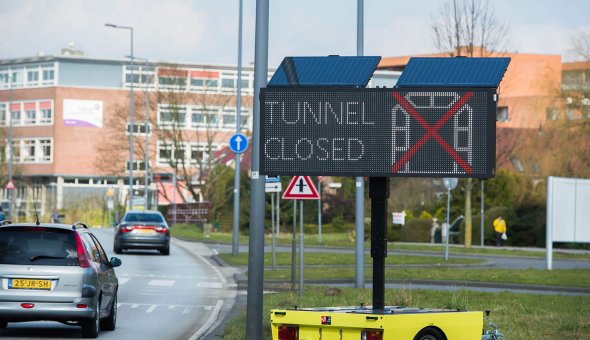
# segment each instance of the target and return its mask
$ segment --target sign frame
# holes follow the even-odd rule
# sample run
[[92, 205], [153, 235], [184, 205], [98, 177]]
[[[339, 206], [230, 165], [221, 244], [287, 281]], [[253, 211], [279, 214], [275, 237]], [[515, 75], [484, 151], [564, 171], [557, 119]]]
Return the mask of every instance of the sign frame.
[[[319, 193], [313, 182], [309, 176], [293, 176], [284, 193], [282, 197], [283, 199], [304, 200], [319, 200], [320, 198]], [[311, 191], [311, 194], [298, 194], [291, 192], [294, 188], [299, 180], [304, 180]]]
[[[322, 88], [318, 87], [292, 88], [269, 87], [261, 89], [260, 99], [261, 105], [261, 114], [260, 173], [267, 175], [296, 175], [317, 176], [321, 175], [357, 177], [418, 177], [441, 178], [447, 177], [462, 178], [491, 178], [495, 176], [496, 167], [495, 160], [497, 93], [495, 88], [479, 87], [456, 87], [442, 88], [436, 87], [380, 88]], [[472, 124], [470, 132], [473, 136], [477, 132], [485, 142], [477, 144], [470, 140], [474, 148], [479, 148], [477, 152], [473, 151], [472, 164], [476, 158], [481, 162], [477, 171], [457, 171], [453, 172], [449, 167], [435, 171], [425, 172], [410, 171], [400, 172], [394, 172], [393, 166], [397, 161], [392, 160], [391, 171], [378, 170], [372, 172], [360, 167], [353, 169], [349, 166], [351, 162], [343, 161], [335, 165], [330, 165], [330, 170], [326, 167], [301, 165], [300, 160], [290, 163], [286, 161], [279, 166], [273, 165], [274, 160], [267, 160], [265, 152], [266, 144], [275, 132], [265, 125], [272, 105], [276, 104], [271, 97], [277, 95], [286, 98], [296, 98], [302, 93], [307, 93], [311, 96], [323, 93], [345, 94], [349, 93], [357, 98], [366, 98], [362, 103], [367, 103], [369, 99], [391, 97], [396, 93], [422, 92], [433, 93], [476, 93], [481, 97], [473, 98], [482, 108], [477, 111], [478, 121], [485, 122], [485, 128]], [[407, 114], [415, 125], [420, 126], [420, 132], [415, 132], [417, 136], [421, 136], [427, 141], [420, 141], [424, 144], [430, 141], [441, 147], [435, 152], [429, 149], [428, 152], [439, 157], [447, 157], [445, 152], [457, 160], [456, 150], [448, 145], [438, 132], [458, 110], [449, 108], [445, 117], [428, 123], [419, 115]], [[294, 135], [305, 135], [305, 130], [294, 125]], [[460, 105], [472, 105], [472, 98], [468, 98], [459, 104], [459, 110], [463, 109]], [[323, 131], [328, 131], [332, 126], [327, 126]], [[399, 103], [404, 110], [409, 109]], [[376, 159], [377, 155], [371, 155], [372, 159]], [[420, 114], [420, 108], [414, 110]], [[412, 159], [413, 154], [405, 158]], [[459, 167], [465, 167], [456, 161]], [[421, 145], [414, 152], [420, 151]], [[334, 161], [329, 161], [322, 164], [328, 164]], [[434, 163], [428, 163], [432, 168]], [[450, 159], [446, 162], [455, 162]], [[356, 137], [352, 135], [346, 137]]]

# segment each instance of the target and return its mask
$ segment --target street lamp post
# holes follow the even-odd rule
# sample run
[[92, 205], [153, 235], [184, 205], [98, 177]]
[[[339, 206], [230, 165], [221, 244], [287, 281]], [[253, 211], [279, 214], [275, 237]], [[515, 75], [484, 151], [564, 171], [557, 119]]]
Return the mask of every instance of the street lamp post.
[[[148, 88], [150, 81], [148, 81], [147, 73], [148, 63], [148, 59], [146, 58], [135, 57], [134, 59], [142, 61], [145, 63], [145, 69], [143, 73], [145, 74], [145, 91], [144, 95], [145, 101], [145, 123], [144, 121], [145, 129], [145, 149], [144, 162], [145, 166], [144, 187], [144, 210], [148, 210], [149, 206], [148, 202], [149, 198], [148, 192], [149, 178], [149, 145], [148, 141], [149, 115], [149, 99]], [[140, 83], [141, 81], [141, 72], [139, 75]], [[130, 58], [130, 56], [126, 56]]]
[[133, 163], [133, 143], [134, 121], [134, 89], [133, 68], [134, 64], [133, 47], [133, 27], [127, 26], [121, 26], [113, 24], [107, 23], [105, 26], [118, 29], [125, 29], [130, 31], [130, 69], [131, 73], [130, 90], [130, 109], [129, 142], [129, 209], [131, 210], [133, 206]]
[[[12, 180], [12, 173], [13, 151], [13, 134], [12, 103], [12, 94], [13, 76], [11, 71], [8, 78], [9, 84], [9, 93], [7, 113], [7, 117], [9, 121], [9, 125], [8, 158], [7, 162], [8, 164], [8, 179], [10, 183]], [[12, 202], [13, 194], [13, 190], [8, 190], [8, 215], [5, 219], [12, 220], [13, 207]]]

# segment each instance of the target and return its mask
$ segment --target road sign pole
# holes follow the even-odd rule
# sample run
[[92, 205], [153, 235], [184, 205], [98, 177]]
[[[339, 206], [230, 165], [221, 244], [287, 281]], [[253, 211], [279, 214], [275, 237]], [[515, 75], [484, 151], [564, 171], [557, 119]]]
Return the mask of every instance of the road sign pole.
[[481, 200], [480, 219], [480, 224], [481, 228], [480, 237], [481, 235], [480, 244], [482, 248], [484, 245], [484, 206], [485, 202], [484, 197], [484, 182], [482, 179], [481, 184]]
[[293, 292], [295, 289], [295, 276], [296, 254], [296, 223], [297, 219], [296, 215], [297, 211], [297, 200], [293, 200], [293, 222], [292, 239], [291, 270], [291, 288]]
[[448, 191], [447, 195], [447, 208], [446, 221], [446, 225], [445, 250], [445, 261], [448, 261], [449, 239], [450, 229], [450, 224], [449, 226], [450, 220], [450, 204], [451, 196], [450, 192], [451, 192], [450, 188], [446, 190]]
[[[233, 221], [232, 250], [232, 255], [237, 256], [239, 252], [239, 222], [240, 200], [240, 154], [236, 153], [235, 156], [234, 181], [234, 198]], [[236, 133], [241, 132], [241, 92], [242, 60], [242, 30], [243, 8], [243, 0], [239, 0], [239, 10], [238, 33], [238, 75], [236, 107]]]
[[277, 226], [277, 237], [280, 237], [280, 195], [278, 194], [276, 195], [277, 213], [277, 220], [276, 218]]
[[275, 238], [275, 216], [274, 193], [271, 193], [271, 240], [272, 262], [272, 270], [276, 270], [276, 259]]
[[256, 7], [254, 90], [254, 104], [253, 117], [252, 146], [252, 169], [250, 215], [250, 228], [248, 266], [248, 285], [247, 294], [246, 339], [262, 339], [263, 303], [264, 255], [264, 208], [265, 184], [264, 177], [259, 176], [260, 166], [260, 133], [261, 121], [259, 96], [261, 88], [266, 86], [268, 75], [268, 48], [269, 0], [256, 0]]
[[[355, 209], [356, 213], [355, 235], [355, 282], [357, 288], [364, 288], [365, 278], [364, 270], [365, 266], [364, 253], [364, 234], [365, 230], [364, 219], [364, 177], [356, 177]], [[364, 56], [364, 0], [357, 0], [357, 56]]]
[[385, 268], [385, 258], [387, 254], [387, 201], [390, 195], [389, 178], [385, 177], [371, 177], [369, 184], [369, 194], [371, 201], [371, 256], [373, 259], [373, 310], [384, 310]]
[[321, 192], [321, 182], [318, 178], [318, 192], [319, 196], [318, 203], [318, 242], [322, 244], [322, 211]]
[[304, 242], [303, 219], [303, 200], [300, 200], [300, 236], [299, 234], [300, 239], [299, 260], [299, 294], [302, 298], [303, 294], [304, 271]]

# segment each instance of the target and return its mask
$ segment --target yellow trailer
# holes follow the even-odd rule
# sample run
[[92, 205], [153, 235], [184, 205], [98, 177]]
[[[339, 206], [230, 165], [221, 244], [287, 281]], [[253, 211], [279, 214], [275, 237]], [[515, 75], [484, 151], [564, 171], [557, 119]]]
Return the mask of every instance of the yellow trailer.
[[[290, 309], [271, 309], [271, 323], [273, 340], [340, 340], [347, 339], [370, 340], [470, 340], [478, 339], [493, 340], [503, 337], [495, 324], [489, 322], [488, 317], [489, 311], [484, 312], [478, 311], [463, 311], [443, 309], [431, 309], [396, 307], [386, 307], [382, 310], [376, 310], [366, 307], [349, 307], [306, 308]], [[484, 331], [484, 320], [494, 329]]]

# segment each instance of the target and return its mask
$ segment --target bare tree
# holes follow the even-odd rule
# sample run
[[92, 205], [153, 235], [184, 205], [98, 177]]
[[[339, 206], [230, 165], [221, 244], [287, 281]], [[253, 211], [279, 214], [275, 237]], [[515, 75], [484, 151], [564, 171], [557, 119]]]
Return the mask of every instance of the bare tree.
[[444, 3], [437, 19], [432, 20], [431, 25], [434, 37], [435, 46], [439, 52], [453, 56], [466, 56], [470, 57], [479, 56], [485, 57], [506, 49], [505, 43], [509, 25], [505, 22], [500, 22], [491, 6], [489, 0], [449, 0]]
[[[504, 42], [508, 28], [508, 24], [499, 21], [489, 0], [449, 0], [444, 3], [438, 18], [432, 21], [431, 26], [435, 41], [435, 45], [439, 52], [450, 56], [485, 57], [498, 52]], [[471, 196], [473, 185], [473, 180], [469, 178], [462, 182], [465, 195], [465, 247], [470, 247], [472, 242], [472, 227]]]
[[[149, 119], [154, 135], [164, 149], [159, 151], [153, 146], [149, 149], [151, 162], [155, 162], [156, 156], [161, 156], [178, 176], [177, 189], [188, 190], [193, 201], [207, 200], [211, 195], [216, 178], [223, 174], [212, 172], [216, 165], [215, 153], [217, 146], [216, 141], [220, 140], [220, 134], [224, 133], [219, 127], [219, 118], [221, 113], [232, 101], [234, 95], [214, 93], [206, 88], [200, 94], [187, 91], [187, 76], [170, 76], [165, 84], [160, 84], [158, 91], [150, 93], [148, 103], [151, 114]], [[128, 109], [125, 103], [113, 107], [102, 142], [98, 148], [97, 166], [105, 173], [119, 176], [124, 174], [124, 165], [128, 157], [127, 131]], [[144, 93], [136, 94], [136, 103], [135, 117], [137, 125], [141, 125], [145, 119]], [[144, 138], [134, 138], [134, 159], [143, 159], [145, 151]], [[189, 120], [187, 115], [198, 110], [201, 121], [187, 127]], [[160, 65], [174, 74], [184, 72], [170, 65]], [[165, 198], [172, 200], [172, 197], [166, 197], [166, 193], [162, 193]], [[160, 121], [154, 112], [159, 112]]]

